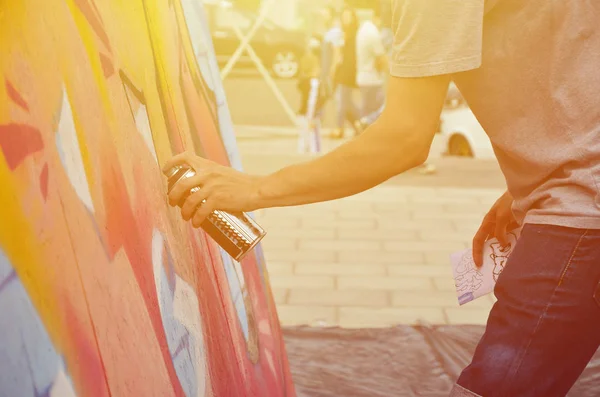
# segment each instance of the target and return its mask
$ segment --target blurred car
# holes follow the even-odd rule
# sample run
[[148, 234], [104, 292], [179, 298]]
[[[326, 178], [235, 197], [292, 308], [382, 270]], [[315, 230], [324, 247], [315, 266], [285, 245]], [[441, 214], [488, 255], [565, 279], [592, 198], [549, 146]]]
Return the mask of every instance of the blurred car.
[[[300, 31], [282, 27], [268, 20], [265, 20], [250, 41], [250, 45], [266, 67], [277, 78], [289, 79], [296, 77], [299, 71], [300, 59], [305, 49], [307, 41], [307, 35]], [[211, 3], [205, 5], [213, 42], [218, 62], [221, 67], [225, 65], [240, 45], [240, 41], [234, 31], [233, 26], [237, 26], [244, 34], [250, 30], [258, 16], [255, 12], [230, 6], [223, 6], [223, 3]], [[242, 67], [256, 67], [245, 50], [236, 65]]]
[[440, 133], [446, 149], [446, 154], [452, 156], [468, 157], [486, 159], [493, 159], [495, 157], [491, 143], [487, 135], [470, 109], [454, 83], [451, 83], [445, 103], [444, 109], [442, 113], [440, 127]]

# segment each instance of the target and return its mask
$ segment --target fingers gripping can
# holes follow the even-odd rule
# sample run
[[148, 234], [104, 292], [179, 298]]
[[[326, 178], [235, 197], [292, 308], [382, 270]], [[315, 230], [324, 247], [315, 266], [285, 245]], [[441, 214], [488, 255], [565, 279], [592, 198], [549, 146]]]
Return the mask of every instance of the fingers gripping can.
[[[259, 243], [266, 233], [255, 221], [246, 214], [242, 212], [238, 213], [231, 213], [215, 210], [206, 219], [201, 225], [201, 228], [212, 238], [235, 260], [239, 261]], [[185, 178], [191, 177], [195, 175], [195, 171], [188, 166], [183, 165], [174, 167], [167, 173], [168, 181], [168, 191], [169, 193], [177, 182]], [[178, 205], [181, 206], [187, 197], [201, 188], [195, 186], [182, 200]]]

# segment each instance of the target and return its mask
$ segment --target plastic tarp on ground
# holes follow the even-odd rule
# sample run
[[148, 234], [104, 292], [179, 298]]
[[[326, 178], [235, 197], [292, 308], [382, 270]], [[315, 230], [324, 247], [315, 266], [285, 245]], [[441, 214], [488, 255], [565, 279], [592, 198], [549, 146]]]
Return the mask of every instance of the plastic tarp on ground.
[[[478, 342], [485, 329], [481, 326], [400, 326], [386, 329], [353, 329], [296, 327], [284, 329], [284, 334], [293, 377], [298, 397], [392, 397], [415, 396], [438, 397], [447, 396], [463, 368], [468, 365]], [[570, 393], [568, 397], [600, 397], [600, 354], [598, 351]]]

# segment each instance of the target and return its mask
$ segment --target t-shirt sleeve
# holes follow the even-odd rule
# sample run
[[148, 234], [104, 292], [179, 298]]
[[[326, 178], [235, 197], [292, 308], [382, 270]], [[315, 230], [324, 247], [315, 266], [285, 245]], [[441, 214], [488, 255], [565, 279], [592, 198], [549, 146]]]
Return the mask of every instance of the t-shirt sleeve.
[[394, 39], [390, 64], [390, 72], [393, 77], [423, 77], [456, 73], [478, 68], [481, 64], [481, 53], [483, 29], [484, 0], [393, 0], [393, 21]]

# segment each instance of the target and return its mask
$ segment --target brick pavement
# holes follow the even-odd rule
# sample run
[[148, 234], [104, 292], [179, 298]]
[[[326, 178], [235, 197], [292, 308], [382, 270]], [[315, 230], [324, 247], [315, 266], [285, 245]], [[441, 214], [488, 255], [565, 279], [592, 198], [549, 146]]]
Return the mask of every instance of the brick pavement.
[[385, 326], [422, 321], [438, 324], [445, 323], [483, 324], [494, 300], [490, 297], [486, 297], [459, 308], [454, 291], [449, 259], [451, 253], [468, 247], [481, 218], [503, 190], [420, 188], [397, 186], [383, 186], [353, 197], [336, 201], [299, 207], [261, 210], [257, 214], [258, 220], [269, 232], [263, 244], [273, 289], [282, 323], [286, 325], [323, 323], [348, 327]]
[[[468, 247], [482, 217], [504, 190], [498, 182], [495, 187], [432, 187], [431, 176], [420, 176], [409, 180], [412, 185], [425, 181], [424, 186], [408, 186], [400, 182], [388, 183], [358, 195], [340, 200], [298, 207], [266, 209], [256, 212], [258, 220], [268, 231], [263, 246], [280, 319], [283, 325], [314, 324], [348, 327], [375, 327], [422, 322], [437, 324], [484, 324], [493, 303], [493, 296], [483, 297], [462, 307], [457, 303], [449, 261], [449, 254]], [[243, 138], [240, 145], [245, 167], [252, 172], [258, 169], [264, 172], [276, 169], [286, 163], [298, 161], [298, 157], [274, 159], [264, 152], [258, 158], [255, 151], [256, 142], [246, 147]], [[471, 160], [475, 171], [481, 163]], [[464, 179], [464, 175], [457, 175], [455, 179]]]

